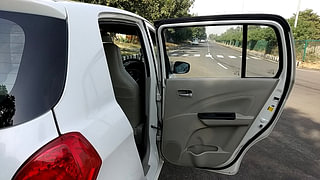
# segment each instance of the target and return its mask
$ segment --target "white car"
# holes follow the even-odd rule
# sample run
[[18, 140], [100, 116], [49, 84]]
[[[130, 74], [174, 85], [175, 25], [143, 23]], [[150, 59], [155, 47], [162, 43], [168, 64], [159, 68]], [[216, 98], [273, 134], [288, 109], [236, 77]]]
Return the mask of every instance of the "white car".
[[196, 39], [194, 39], [191, 43], [191, 45], [199, 45], [199, 41]]
[[[0, 168], [0, 179], [133, 179], [157, 179], [164, 161], [181, 166], [187, 166], [230, 175], [237, 173], [244, 155], [252, 145], [269, 135], [278, 120], [294, 82], [295, 64], [292, 35], [288, 24], [285, 19], [274, 15], [230, 15], [169, 19], [156, 22], [155, 27], [145, 19], [135, 14], [115, 8], [67, 1], [33, 0], [1, 0], [0, 5]], [[183, 62], [188, 57], [180, 56], [180, 62], [167, 55], [165, 33], [167, 28], [184, 27], [229, 25], [242, 25], [245, 33], [246, 26], [259, 24], [272, 27], [276, 34], [279, 47], [279, 60], [276, 74], [272, 77], [246, 77], [245, 66], [252, 61], [246, 59], [246, 52], [242, 52], [241, 68], [241, 77], [196, 77], [192, 76], [197, 67], [191, 61]], [[191, 58], [208, 58], [203, 60], [213, 64], [214, 57], [200, 54]], [[169, 61], [176, 61], [172, 69]], [[226, 73], [230, 71], [217, 67]], [[244, 41], [248, 36], [244, 33]]]

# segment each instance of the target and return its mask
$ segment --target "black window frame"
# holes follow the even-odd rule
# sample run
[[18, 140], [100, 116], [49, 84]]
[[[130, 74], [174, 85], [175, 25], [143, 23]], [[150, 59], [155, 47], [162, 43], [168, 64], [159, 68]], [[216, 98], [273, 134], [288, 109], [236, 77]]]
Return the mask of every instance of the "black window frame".
[[[280, 33], [276, 27], [272, 25], [268, 24], [246, 23], [229, 23], [225, 24], [213, 24], [209, 26], [218, 26], [239, 25], [243, 27], [243, 42], [246, 41], [242, 46], [242, 56], [240, 69], [241, 71], [239, 78], [260, 78], [275, 79], [279, 78], [283, 70], [283, 48]], [[272, 77], [265, 77], [261, 76], [255, 77], [254, 76], [250, 77], [246, 76], [247, 63], [247, 45], [248, 25], [262, 25], [267, 26], [273, 29], [275, 34], [277, 38], [279, 54], [279, 61], [277, 73]], [[283, 18], [279, 16], [275, 15], [255, 14], [245, 14], [241, 15], [228, 15], [206, 16], [201, 16], [189, 18], [176, 18], [164, 20], [156, 21], [155, 24], [157, 30], [161, 25], [165, 24], [186, 23], [194, 22], [213, 21], [217, 20], [217, 22], [225, 20], [262, 20], [260, 19], [267, 20], [272, 20], [278, 22], [282, 22]], [[164, 59], [166, 71], [166, 79], [169, 79], [171, 73], [172, 74], [171, 70], [170, 65], [169, 59], [167, 55], [167, 51], [165, 47], [165, 39], [164, 32], [166, 28], [161, 29], [162, 48], [164, 53]], [[190, 25], [182, 27], [196, 27], [207, 26], [209, 25]], [[286, 24], [281, 23], [281, 24], [290, 29]], [[244, 53], [244, 48], [246, 49]], [[173, 28], [175, 27], [170, 27]]]

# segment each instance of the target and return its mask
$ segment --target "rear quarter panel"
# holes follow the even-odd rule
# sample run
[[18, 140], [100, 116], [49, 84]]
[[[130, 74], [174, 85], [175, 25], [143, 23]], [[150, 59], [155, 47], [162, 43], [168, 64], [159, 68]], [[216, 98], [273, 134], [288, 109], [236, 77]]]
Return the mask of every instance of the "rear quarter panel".
[[0, 175], [0, 179], [11, 179], [20, 167], [29, 157], [43, 146], [58, 136], [57, 130], [54, 121], [53, 116], [51, 110], [43, 115], [31, 121], [12, 127], [0, 130], [0, 167], [1, 171]]

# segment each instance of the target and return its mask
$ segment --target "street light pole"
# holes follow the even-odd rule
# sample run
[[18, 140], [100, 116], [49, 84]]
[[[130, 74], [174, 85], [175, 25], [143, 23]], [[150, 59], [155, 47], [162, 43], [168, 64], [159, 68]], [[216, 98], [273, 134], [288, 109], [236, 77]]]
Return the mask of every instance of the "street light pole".
[[299, 13], [300, 9], [301, 0], [298, 0], [298, 4], [297, 8], [295, 21], [294, 26], [294, 28], [296, 28], [298, 20]]

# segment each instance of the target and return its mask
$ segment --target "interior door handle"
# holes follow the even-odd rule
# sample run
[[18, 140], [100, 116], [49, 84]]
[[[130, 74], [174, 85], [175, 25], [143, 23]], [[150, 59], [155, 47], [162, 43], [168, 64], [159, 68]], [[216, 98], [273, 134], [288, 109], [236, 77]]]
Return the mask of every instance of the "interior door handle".
[[182, 97], [192, 97], [192, 91], [190, 90], [178, 90], [178, 95]]

